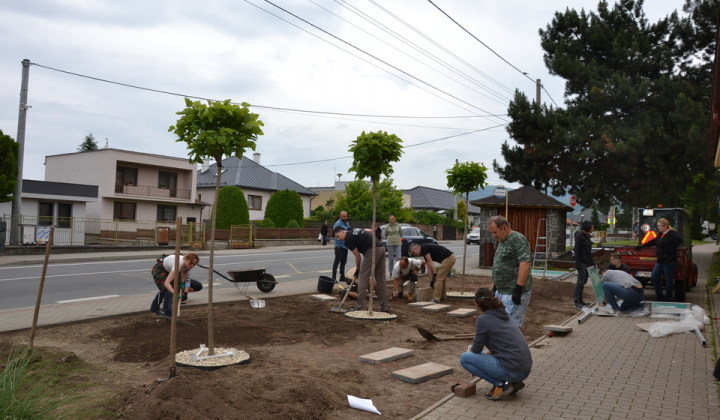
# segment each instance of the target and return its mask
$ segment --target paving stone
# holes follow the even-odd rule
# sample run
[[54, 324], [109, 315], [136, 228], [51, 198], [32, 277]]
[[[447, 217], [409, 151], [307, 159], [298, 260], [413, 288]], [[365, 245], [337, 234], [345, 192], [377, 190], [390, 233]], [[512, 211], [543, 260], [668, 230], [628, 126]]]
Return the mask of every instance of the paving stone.
[[410, 303], [407, 305], [410, 307], [424, 307], [428, 306], [433, 305], [433, 303], [428, 301], [424, 301], [420, 302], [416, 302]]
[[450, 367], [431, 362], [427, 363], [400, 370], [396, 371], [391, 374], [392, 377], [403, 381], [415, 384], [427, 381], [442, 376], [453, 373], [453, 369]]
[[394, 347], [357, 357], [360, 362], [369, 363], [375, 365], [382, 363], [385, 363], [403, 358], [413, 356], [414, 352], [413, 350]]
[[338, 298], [337, 297], [325, 294], [314, 294], [310, 296], [312, 297], [310, 298], [321, 301], [329, 301], [338, 300]]
[[460, 308], [462, 309], [458, 309], [448, 312], [448, 316], [457, 317], [465, 317], [470, 316], [477, 313], [477, 309], [465, 308]]
[[434, 290], [435, 289], [427, 287], [429, 288], [417, 288], [416, 291], [417, 297], [417, 301], [420, 302], [428, 301], [428, 302], [433, 299], [434, 294]]
[[443, 304], [431, 304], [431, 305], [420, 308], [424, 311], [429, 312], [438, 312], [448, 310], [451, 308], [451, 305]]

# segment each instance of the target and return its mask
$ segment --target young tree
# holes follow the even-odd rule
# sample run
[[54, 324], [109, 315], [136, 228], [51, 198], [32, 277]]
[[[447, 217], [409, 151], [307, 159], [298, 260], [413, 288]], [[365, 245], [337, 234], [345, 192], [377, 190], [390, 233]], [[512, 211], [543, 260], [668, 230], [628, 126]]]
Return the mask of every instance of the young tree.
[[[353, 153], [353, 162], [349, 171], [356, 172], [356, 179], [370, 178], [372, 185], [373, 204], [372, 209], [372, 229], [375, 229], [377, 202], [377, 190], [378, 182], [381, 176], [389, 177], [393, 173], [392, 162], [398, 162], [402, 154], [402, 140], [395, 135], [380, 131], [367, 133], [363, 132], [354, 141], [349, 151]], [[372, 286], [375, 281], [375, 241], [373, 237], [372, 246], [372, 265], [370, 281], [370, 288], [369, 313], [372, 314]]]
[[297, 191], [286, 189], [272, 194], [267, 203], [265, 211], [265, 217], [271, 219], [277, 227], [286, 227], [291, 220], [295, 220], [299, 226], [303, 226], [304, 222], [303, 213], [303, 206], [302, 199]]
[[80, 145], [77, 150], [79, 152], [84, 152], [94, 150], [98, 150], [98, 145], [92, 133], [90, 133], [86, 136], [85, 136], [84, 140]]
[[216, 229], [229, 229], [234, 225], [248, 225], [250, 221], [248, 204], [242, 189], [236, 186], [226, 186], [219, 189]]
[[[372, 220], [372, 210], [373, 197], [370, 184], [364, 180], [355, 180], [346, 184], [344, 193], [339, 194], [335, 208], [341, 210], [347, 210], [350, 219], [355, 220]], [[399, 215], [403, 213], [402, 208], [403, 203], [402, 192], [393, 186], [391, 178], [386, 178], [378, 182], [377, 187], [377, 218], [380, 220], [387, 220], [390, 214], [395, 214], [398, 221], [403, 221]]]
[[713, 0], [687, 0], [684, 10], [691, 15], [681, 19], [676, 12], [652, 24], [645, 17], [642, 0], [620, 0], [613, 6], [601, 1], [595, 13], [569, 9], [558, 13], [540, 34], [545, 63], [551, 73], [565, 79], [565, 109], [549, 108], [530, 101], [518, 92], [507, 110], [512, 120], [507, 132], [517, 145], [512, 147], [506, 142], [502, 148], [505, 167], [493, 161], [493, 167], [503, 179], [542, 189], [551, 188], [555, 196], [572, 192], [585, 207], [596, 201], [604, 206], [617, 201], [640, 207], [662, 203], [667, 207], [685, 204], [681, 194], [697, 182], [707, 183], [714, 171], [706, 158], [707, 130], [712, 77], [710, 69], [713, 61], [718, 2]]
[[229, 99], [222, 102], [210, 102], [206, 105], [198, 101], [194, 102], [185, 97], [185, 109], [176, 113], [180, 116], [175, 125], [170, 127], [168, 131], [173, 132], [178, 137], [177, 142], [183, 142], [187, 144], [190, 163], [203, 163], [203, 159], [211, 158], [215, 159], [217, 166], [215, 198], [212, 209], [211, 220], [211, 241], [208, 274], [208, 341], [209, 355], [214, 355], [213, 316], [212, 294], [215, 236], [218, 200], [223, 157], [233, 155], [240, 159], [247, 148], [255, 150], [257, 137], [264, 134], [261, 128], [264, 124], [258, 119], [259, 115], [250, 112], [248, 103], [244, 103], [240, 106], [231, 103]]
[[464, 246], [463, 259], [463, 272], [461, 284], [461, 289], [464, 293], [465, 268], [467, 253], [467, 241], [465, 239], [467, 235], [467, 220], [468, 218], [467, 209], [469, 205], [469, 193], [486, 186], [487, 174], [487, 169], [484, 164], [473, 162], [460, 163], [458, 162], [450, 169], [446, 170], [447, 176], [447, 184], [454, 194], [465, 196], [463, 213], [464, 219], [464, 223], [463, 242]]
[[0, 129], [0, 202], [5, 202], [12, 201], [14, 196], [18, 176], [17, 155], [19, 150], [19, 146], [17, 142], [9, 136], [4, 134]]

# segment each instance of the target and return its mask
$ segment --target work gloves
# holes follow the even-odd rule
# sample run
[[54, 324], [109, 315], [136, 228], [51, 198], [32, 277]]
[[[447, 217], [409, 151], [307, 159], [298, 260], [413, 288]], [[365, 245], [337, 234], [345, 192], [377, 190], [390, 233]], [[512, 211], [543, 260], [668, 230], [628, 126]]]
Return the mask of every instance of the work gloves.
[[524, 286], [518, 285], [516, 284], [515, 288], [512, 294], [512, 300], [515, 305], [520, 305], [521, 303], [521, 297], [523, 289]]
[[437, 276], [437, 272], [433, 274], [433, 277], [431, 281], [430, 286], [432, 288], [434, 288], [435, 283]]

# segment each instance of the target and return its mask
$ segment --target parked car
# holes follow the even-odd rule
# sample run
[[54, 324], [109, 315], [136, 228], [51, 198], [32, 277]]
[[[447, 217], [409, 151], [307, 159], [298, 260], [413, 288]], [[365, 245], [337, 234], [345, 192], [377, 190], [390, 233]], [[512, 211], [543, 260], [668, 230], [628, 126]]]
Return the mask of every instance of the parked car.
[[480, 228], [474, 228], [466, 237], [466, 243], [469, 244], [475, 243], [479, 244], [480, 242]]
[[[402, 243], [401, 246], [401, 255], [408, 256], [407, 252], [409, 244], [415, 242], [420, 244], [427, 243], [437, 243], [437, 241], [420, 229], [407, 224], [400, 223], [402, 229], [401, 238]], [[383, 239], [383, 244], [387, 253], [387, 244], [385, 239]], [[384, 238], [384, 232], [386, 225], [382, 225], [381, 228]]]

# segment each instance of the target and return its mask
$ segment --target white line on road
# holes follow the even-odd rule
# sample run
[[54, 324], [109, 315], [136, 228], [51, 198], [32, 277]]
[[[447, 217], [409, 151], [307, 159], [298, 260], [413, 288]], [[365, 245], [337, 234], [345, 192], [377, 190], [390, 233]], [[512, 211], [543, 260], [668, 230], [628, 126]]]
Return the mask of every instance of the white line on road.
[[71, 300], [57, 301], [57, 303], [70, 303], [93, 300], [106, 299], [112, 298], [119, 297], [119, 295], [106, 295], [108, 296], [91, 297], [87, 298], [75, 299]]

